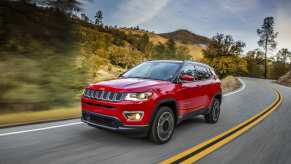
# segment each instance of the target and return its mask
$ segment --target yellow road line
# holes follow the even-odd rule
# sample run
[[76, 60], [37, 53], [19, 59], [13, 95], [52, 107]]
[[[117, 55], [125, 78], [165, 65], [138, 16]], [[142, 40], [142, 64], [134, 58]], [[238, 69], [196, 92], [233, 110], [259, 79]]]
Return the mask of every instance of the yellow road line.
[[[277, 109], [282, 102], [283, 99], [281, 95], [277, 90], [276, 93], [276, 98], [274, 102], [267, 107], [262, 111], [243, 122], [236, 126], [212, 138], [193, 147], [170, 158], [166, 160], [161, 162], [161, 164], [172, 163], [193, 163], [219, 148], [228, 143], [239, 136], [247, 131], [260, 122], [269, 115], [275, 110]], [[213, 144], [211, 146], [207, 147], [207, 146], [211, 144]], [[196, 153], [192, 155], [191, 154], [191, 153]], [[223, 139], [224, 136], [228, 136], [224, 138]]]

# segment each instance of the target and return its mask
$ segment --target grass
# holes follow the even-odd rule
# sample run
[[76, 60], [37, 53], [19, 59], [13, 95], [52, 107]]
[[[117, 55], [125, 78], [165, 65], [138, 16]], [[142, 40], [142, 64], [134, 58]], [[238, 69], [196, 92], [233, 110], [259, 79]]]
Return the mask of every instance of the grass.
[[[31, 111], [23, 112], [9, 113], [0, 115], [0, 127], [4, 127], [20, 125], [36, 123], [47, 122], [61, 120], [76, 118], [80, 117], [80, 105], [76, 105], [73, 107], [59, 108], [55, 108], [50, 110], [40, 111]], [[222, 80], [222, 82], [223, 92], [227, 92], [238, 89], [241, 85], [238, 79], [232, 76], [229, 76]]]
[[4, 114], [0, 115], [0, 127], [4, 127], [20, 125], [38, 123], [43, 122], [47, 122], [61, 120], [76, 118], [80, 118], [80, 108], [77, 104], [76, 107], [66, 108], [58, 108], [49, 110], [41, 111], [33, 111], [21, 112]]

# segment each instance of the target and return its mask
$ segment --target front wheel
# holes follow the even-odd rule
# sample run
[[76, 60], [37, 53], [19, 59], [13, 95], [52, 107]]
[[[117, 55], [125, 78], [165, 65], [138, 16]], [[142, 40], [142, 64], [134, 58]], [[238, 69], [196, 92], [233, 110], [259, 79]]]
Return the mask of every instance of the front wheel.
[[175, 123], [174, 114], [170, 107], [161, 107], [158, 111], [155, 116], [151, 127], [149, 136], [152, 141], [158, 144], [163, 144], [168, 142], [171, 138], [173, 134], [175, 126]]
[[205, 115], [205, 118], [206, 122], [211, 123], [216, 123], [218, 121], [220, 114], [220, 102], [216, 97], [213, 101], [213, 102], [210, 109], [209, 113]]

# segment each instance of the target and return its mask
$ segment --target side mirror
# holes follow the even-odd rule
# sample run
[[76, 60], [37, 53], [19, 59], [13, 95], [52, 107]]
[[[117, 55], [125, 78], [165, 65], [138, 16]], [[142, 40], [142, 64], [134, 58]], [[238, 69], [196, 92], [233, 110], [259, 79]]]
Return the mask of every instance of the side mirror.
[[190, 82], [194, 81], [194, 77], [190, 75], [184, 74], [180, 76], [180, 80], [183, 81]]
[[119, 73], [118, 78], [122, 78], [124, 73], [124, 72], [120, 74]]

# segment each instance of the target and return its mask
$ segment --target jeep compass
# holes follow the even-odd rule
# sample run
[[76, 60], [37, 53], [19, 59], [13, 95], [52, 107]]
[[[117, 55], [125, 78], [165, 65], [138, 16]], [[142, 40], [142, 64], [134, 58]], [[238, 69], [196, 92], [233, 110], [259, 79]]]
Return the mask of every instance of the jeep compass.
[[172, 136], [176, 125], [182, 121], [197, 115], [204, 115], [207, 123], [217, 123], [220, 113], [220, 106], [222, 99], [221, 83], [213, 69], [207, 65], [198, 62], [186, 61], [164, 60], [157, 60], [155, 61], [147, 61], [129, 70], [121, 75], [118, 79], [101, 82], [87, 86], [84, 91], [81, 97], [82, 109], [82, 121], [91, 126], [116, 131], [146, 135], [154, 142], [160, 144], [168, 142]]

